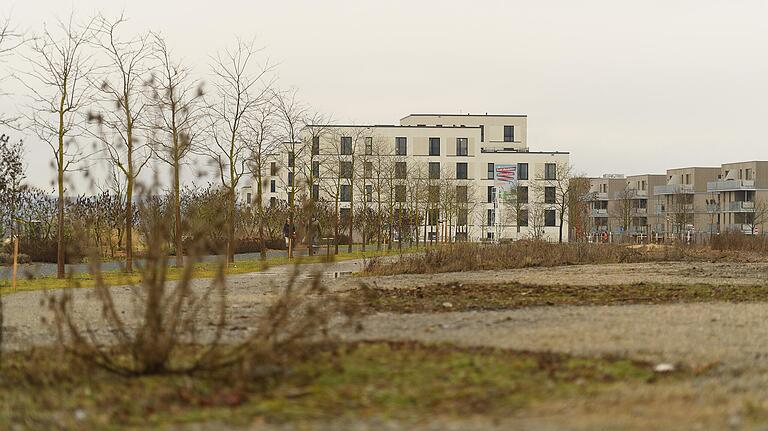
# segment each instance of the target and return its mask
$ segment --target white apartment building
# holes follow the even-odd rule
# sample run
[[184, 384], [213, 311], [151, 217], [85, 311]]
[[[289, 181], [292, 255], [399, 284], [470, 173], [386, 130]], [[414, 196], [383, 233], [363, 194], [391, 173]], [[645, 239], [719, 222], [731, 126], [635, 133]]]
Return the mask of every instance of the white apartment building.
[[[523, 115], [481, 115], [413, 114], [402, 118], [399, 125], [310, 125], [304, 128], [300, 142], [282, 144], [262, 170], [263, 198], [264, 205], [274, 205], [281, 201], [295, 203], [309, 199], [338, 208], [339, 217], [344, 219], [352, 215], [359, 219], [362, 210], [388, 213], [390, 220], [410, 220], [410, 235], [437, 241], [519, 239], [536, 236], [557, 242], [560, 230], [560, 217], [555, 189], [558, 179], [558, 167], [569, 163], [569, 153], [556, 151], [530, 151], [527, 140], [527, 117]], [[256, 194], [254, 184], [242, 188], [241, 197], [245, 204], [252, 204]], [[567, 241], [567, 218], [563, 217], [563, 240]], [[362, 235], [355, 233], [355, 240], [359, 241]]]

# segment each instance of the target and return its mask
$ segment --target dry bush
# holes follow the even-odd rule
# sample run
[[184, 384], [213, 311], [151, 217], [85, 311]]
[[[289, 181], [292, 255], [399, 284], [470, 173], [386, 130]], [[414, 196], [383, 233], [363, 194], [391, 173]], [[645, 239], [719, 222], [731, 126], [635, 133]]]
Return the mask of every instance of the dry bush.
[[531, 267], [545, 267], [565, 265], [625, 263], [634, 262], [667, 261], [706, 258], [710, 257], [705, 252], [703, 257], [700, 250], [688, 247], [657, 247], [641, 248], [615, 244], [555, 243], [545, 241], [527, 240], [498, 245], [493, 244], [457, 243], [427, 249], [424, 253], [405, 256], [394, 262], [381, 259], [373, 259], [368, 262], [366, 272], [372, 275], [412, 274], [509, 269]]
[[765, 236], [751, 235], [746, 235], [740, 232], [727, 231], [719, 234], [712, 237], [710, 243], [712, 249], [722, 251], [745, 251], [759, 253], [763, 254], [768, 252], [768, 240]]
[[[193, 271], [200, 251], [208, 247], [203, 242], [188, 250], [190, 254], [176, 281], [169, 281], [169, 232], [159, 218], [147, 225], [152, 232], [144, 232], [148, 240], [146, 261], [140, 268], [141, 281], [130, 289], [133, 314], [115, 297], [116, 291], [105, 282], [97, 262], [91, 267], [97, 284], [94, 292], [102, 307], [101, 321], [89, 322], [79, 317], [73, 306], [73, 289], [66, 289], [64, 293], [48, 298], [54, 317], [53, 325], [61, 345], [69, 352], [89, 363], [121, 375], [129, 376], [164, 373], [188, 373], [234, 365], [250, 374], [261, 374], [287, 355], [293, 354], [309, 341], [317, 341], [327, 334], [326, 329], [333, 316], [340, 312], [351, 316], [347, 303], [325, 291], [317, 274], [306, 281], [301, 278], [298, 264], [276, 302], [267, 306], [253, 333], [237, 340], [227, 340], [228, 318], [225, 264], [222, 260], [216, 267], [214, 278], [203, 283], [193, 283]], [[223, 218], [206, 229], [225, 229]], [[151, 210], [145, 207], [144, 215], [151, 216]], [[195, 237], [203, 238], [208, 236], [199, 232]], [[156, 217], [162, 217], [162, 212], [157, 210]]]

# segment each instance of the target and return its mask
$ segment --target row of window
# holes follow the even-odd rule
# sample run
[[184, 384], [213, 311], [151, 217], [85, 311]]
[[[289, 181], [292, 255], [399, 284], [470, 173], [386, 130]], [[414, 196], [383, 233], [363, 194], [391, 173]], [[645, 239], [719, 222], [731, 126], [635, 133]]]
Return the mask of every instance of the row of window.
[[[354, 154], [353, 142], [352, 137], [342, 136], [340, 142], [340, 146], [339, 150], [341, 155], [350, 155]], [[408, 155], [407, 137], [395, 137], [395, 155], [402, 156]], [[441, 152], [441, 138], [432, 136], [429, 140], [429, 156], [440, 156]], [[455, 154], [458, 156], [468, 156], [468, 138], [456, 138], [456, 150]], [[373, 155], [373, 137], [366, 137], [364, 141], [365, 148], [364, 155]], [[312, 144], [312, 155], [320, 155], [320, 144], [319, 137], [314, 137]], [[292, 166], [293, 154], [289, 153], [289, 166]]]
[[[350, 161], [339, 161], [339, 174], [340, 178], [352, 179], [353, 175], [353, 163]], [[407, 179], [407, 166], [406, 162], [395, 162], [395, 179]], [[456, 165], [456, 179], [468, 179], [468, 163], [459, 161]], [[440, 162], [429, 162], [428, 167], [429, 179], [440, 179]], [[517, 180], [528, 180], [529, 176], [528, 163], [517, 163]], [[545, 180], [556, 180], [556, 165], [548, 162], [545, 166]], [[373, 162], [364, 162], [364, 178], [373, 178]], [[320, 161], [312, 161], [312, 176], [316, 178], [320, 177]], [[488, 163], [487, 179], [495, 179], [495, 163]], [[276, 169], [273, 161], [272, 166]], [[289, 172], [289, 177], [293, 174]], [[292, 182], [289, 178], [289, 184]]]

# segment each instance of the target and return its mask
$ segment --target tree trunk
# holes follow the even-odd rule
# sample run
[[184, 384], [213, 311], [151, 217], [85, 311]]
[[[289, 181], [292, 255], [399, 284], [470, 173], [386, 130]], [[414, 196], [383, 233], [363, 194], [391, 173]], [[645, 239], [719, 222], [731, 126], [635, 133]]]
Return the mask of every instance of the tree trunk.
[[180, 162], [177, 155], [174, 161], [174, 203], [175, 231], [176, 253], [176, 267], [183, 267], [183, 258], [184, 254], [183, 252], [182, 229], [181, 221], [180, 198]]
[[257, 200], [259, 219], [260, 252], [260, 257], [262, 261], [265, 261], [267, 257], [266, 246], [264, 235], [264, 213], [263, 204], [262, 177], [260, 171], [257, 178], [258, 179], [257, 190]]

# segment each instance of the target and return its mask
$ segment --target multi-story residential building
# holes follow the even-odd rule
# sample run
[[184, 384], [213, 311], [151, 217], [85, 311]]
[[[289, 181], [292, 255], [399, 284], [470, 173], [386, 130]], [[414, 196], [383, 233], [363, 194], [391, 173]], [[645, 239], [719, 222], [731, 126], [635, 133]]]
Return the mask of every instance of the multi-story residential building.
[[720, 169], [716, 180], [708, 182], [707, 187], [709, 194], [708, 206], [716, 216], [714, 223], [716, 232], [731, 231], [738, 231], [750, 234], [762, 233], [762, 225], [767, 221], [768, 183], [768, 161], [748, 161], [743, 162], [723, 164]]
[[655, 233], [664, 237], [669, 238], [688, 233], [716, 233], [715, 217], [711, 207], [711, 198], [707, 189], [707, 184], [717, 179], [721, 169], [717, 167], [687, 167], [668, 170], [666, 184], [654, 187], [654, 199], [655, 213], [659, 220], [654, 228]]
[[[523, 115], [472, 115], [412, 114], [401, 119], [400, 125], [308, 125], [302, 132], [300, 142], [284, 143], [272, 152], [269, 162], [262, 165], [263, 202], [268, 205], [311, 201], [330, 206], [341, 220], [366, 220], [370, 212], [377, 221], [383, 216], [389, 224], [408, 219], [408, 232], [396, 235], [418, 235], [429, 240], [494, 240], [535, 236], [557, 241], [561, 227], [556, 184], [564, 179], [558, 176], [558, 166], [568, 165], [569, 153], [554, 151], [530, 151], [527, 142], [527, 117]], [[251, 204], [257, 192], [254, 184], [242, 188], [242, 199]], [[567, 218], [563, 223], [563, 239], [567, 240]]]
[[589, 204], [591, 212], [590, 216], [592, 229], [592, 233], [612, 233], [619, 225], [616, 214], [617, 212], [617, 204], [616, 197], [618, 193], [624, 191], [626, 187], [626, 180], [623, 174], [606, 174], [599, 178], [590, 178]]
[[653, 231], [653, 226], [660, 224], [660, 218], [658, 214], [651, 209], [654, 196], [653, 192], [655, 187], [664, 185], [666, 181], [666, 176], [662, 174], [641, 174], [627, 177], [626, 189], [618, 194], [616, 198], [619, 202], [619, 216], [627, 227], [627, 232], [634, 236], [639, 236], [643, 238], [651, 238]]

